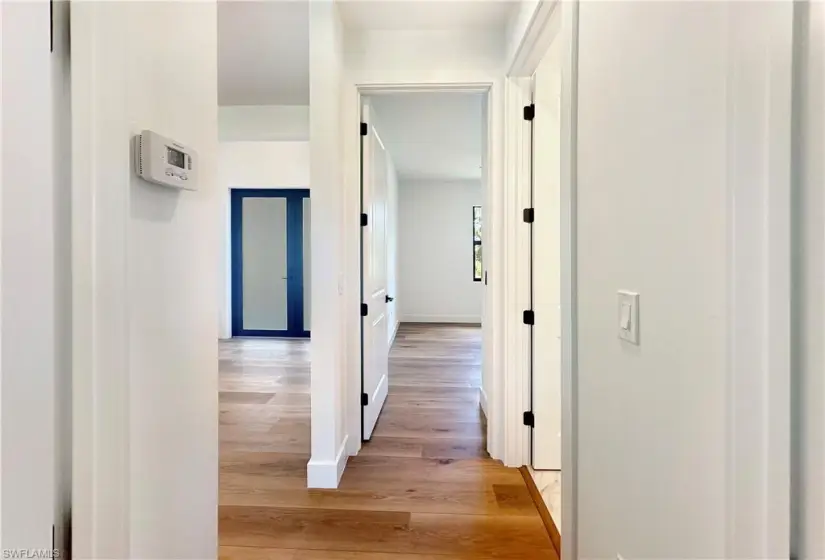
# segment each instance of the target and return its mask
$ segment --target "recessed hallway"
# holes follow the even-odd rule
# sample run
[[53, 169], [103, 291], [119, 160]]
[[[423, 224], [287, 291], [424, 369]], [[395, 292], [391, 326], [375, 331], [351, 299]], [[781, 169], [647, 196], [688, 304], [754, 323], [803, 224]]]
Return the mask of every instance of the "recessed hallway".
[[351, 457], [338, 490], [306, 490], [306, 464], [309, 454], [309, 345], [306, 341], [238, 340], [221, 343], [221, 390], [220, 555], [223, 560], [268, 559], [301, 560], [382, 559], [553, 559], [557, 557], [518, 470], [506, 468], [486, 456], [484, 419], [479, 410], [481, 330], [471, 327], [402, 324], [390, 354], [390, 394], [373, 437], [358, 457]]

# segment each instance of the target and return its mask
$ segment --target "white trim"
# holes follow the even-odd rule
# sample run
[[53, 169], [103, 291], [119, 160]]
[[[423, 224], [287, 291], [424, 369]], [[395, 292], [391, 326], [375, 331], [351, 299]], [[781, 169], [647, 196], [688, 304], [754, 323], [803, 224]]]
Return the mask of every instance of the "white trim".
[[401, 318], [401, 322], [408, 323], [452, 323], [475, 324], [481, 325], [482, 321], [481, 316], [463, 315], [406, 315]]
[[577, 111], [578, 89], [578, 0], [572, 0], [562, 4], [561, 29], [564, 50], [562, 71], [561, 110], [562, 151], [561, 163], [561, 262], [566, 264], [561, 270], [562, 305], [561, 309], [562, 341], [561, 357], [562, 367], [562, 524], [561, 530], [562, 542], [561, 556], [567, 559], [578, 559], [578, 484], [578, 435], [577, 426], [578, 404], [577, 317], [577, 244], [576, 235], [577, 204]]
[[338, 487], [348, 459], [348, 444], [349, 436], [347, 435], [338, 450], [335, 460], [331, 461], [322, 461], [310, 459], [307, 464], [307, 487], [318, 489], [334, 489]]
[[[98, 154], [99, 133], [126, 92], [107, 91], [106, 99], [98, 98], [103, 89], [96, 86], [101, 58], [118, 56], [123, 41], [97, 18], [106, 7], [99, 3], [73, 3], [71, 11], [72, 163], [72, 399], [73, 421], [72, 541], [73, 555], [79, 558], [124, 558], [130, 556], [130, 491], [129, 462], [130, 430], [127, 289], [126, 265], [127, 251], [126, 239], [130, 200], [128, 188], [109, 188], [113, 179], [128, 183], [129, 166], [123, 165], [124, 177], [99, 176]], [[107, 75], [107, 84], [124, 84], [123, 80]]]
[[558, 24], [552, 25], [554, 11], [561, 5], [560, 0], [540, 0], [537, 5], [526, 30], [525, 34], [512, 62], [508, 75], [514, 77], [529, 77], [534, 73], [540, 62], [559, 30]]
[[729, 22], [727, 101], [728, 105], [727, 250], [728, 275], [727, 298], [727, 365], [726, 550], [728, 558], [788, 558], [790, 534], [790, 412], [791, 345], [790, 334], [791, 298], [791, 190], [793, 2], [774, 2], [746, 5], [731, 4]]
[[505, 185], [504, 220], [506, 253], [504, 266], [506, 271], [504, 300], [505, 318], [504, 379], [503, 383], [505, 446], [501, 459], [506, 466], [515, 467], [530, 464], [530, 430], [523, 425], [523, 412], [530, 409], [530, 328], [523, 324], [523, 311], [530, 307], [530, 227], [523, 222], [522, 210], [530, 206], [530, 124], [523, 119], [523, 107], [531, 103], [531, 78], [508, 78], [505, 87], [505, 164], [506, 174]]
[[389, 341], [389, 347], [392, 348], [400, 327], [401, 321], [396, 321], [391, 335]]
[[484, 414], [485, 418], [488, 418], [488, 400], [487, 393], [482, 386], [480, 389], [480, 399], [479, 403], [481, 409]]

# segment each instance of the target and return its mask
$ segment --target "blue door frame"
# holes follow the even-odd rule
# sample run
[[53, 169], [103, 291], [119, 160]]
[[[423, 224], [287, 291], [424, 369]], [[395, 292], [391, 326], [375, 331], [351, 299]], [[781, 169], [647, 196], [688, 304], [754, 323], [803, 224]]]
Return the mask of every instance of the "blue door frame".
[[[308, 189], [231, 189], [231, 265], [232, 287], [232, 336], [284, 337], [310, 337], [310, 331], [304, 329], [303, 226], [303, 200], [311, 195]], [[287, 330], [243, 329], [243, 216], [242, 207], [244, 198], [286, 198], [287, 213]]]

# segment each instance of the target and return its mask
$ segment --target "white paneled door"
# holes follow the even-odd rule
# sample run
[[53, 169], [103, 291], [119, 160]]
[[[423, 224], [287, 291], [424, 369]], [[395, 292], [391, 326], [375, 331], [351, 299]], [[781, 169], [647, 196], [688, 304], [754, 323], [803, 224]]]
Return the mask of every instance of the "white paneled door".
[[386, 150], [371, 119], [369, 103], [362, 108], [362, 122], [366, 124], [366, 135], [362, 135], [362, 300], [363, 304], [362, 315], [362, 440], [369, 440], [372, 434], [388, 393], [388, 355], [389, 351], [387, 317], [387, 179], [388, 175]]
[[561, 470], [561, 274], [561, 210], [560, 203], [561, 151], [560, 102], [561, 80], [561, 41], [557, 38], [546, 53], [534, 76], [533, 89], [534, 106], [532, 159], [533, 203], [536, 218], [532, 226], [532, 288], [535, 322], [533, 329], [532, 405], [534, 416], [534, 428], [532, 432], [532, 464], [536, 470]]

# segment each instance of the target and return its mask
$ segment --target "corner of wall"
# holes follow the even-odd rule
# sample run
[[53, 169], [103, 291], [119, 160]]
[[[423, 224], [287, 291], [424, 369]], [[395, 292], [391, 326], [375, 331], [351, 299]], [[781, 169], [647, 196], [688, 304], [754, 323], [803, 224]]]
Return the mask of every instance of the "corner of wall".
[[337, 489], [345, 468], [349, 455], [348, 450], [349, 436], [345, 436], [343, 441], [340, 446], [335, 459], [331, 461], [317, 460], [311, 458], [307, 464], [307, 487], [317, 489]]

